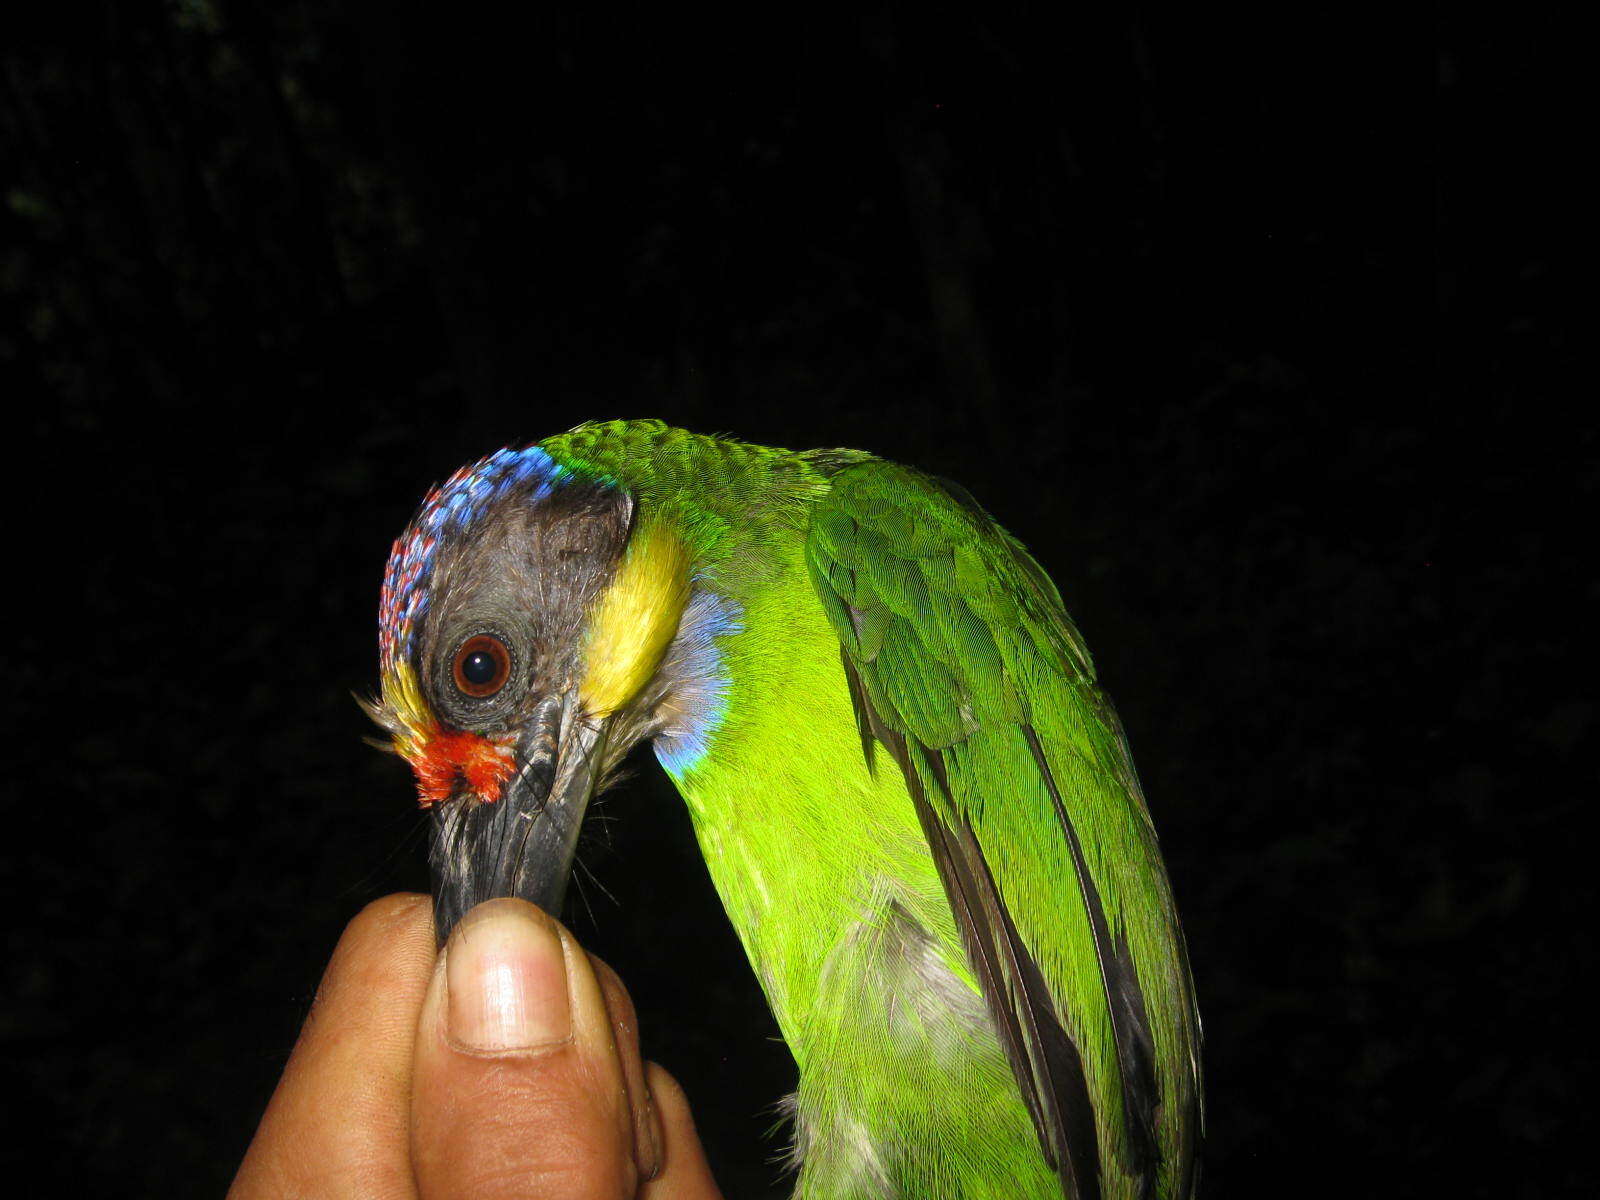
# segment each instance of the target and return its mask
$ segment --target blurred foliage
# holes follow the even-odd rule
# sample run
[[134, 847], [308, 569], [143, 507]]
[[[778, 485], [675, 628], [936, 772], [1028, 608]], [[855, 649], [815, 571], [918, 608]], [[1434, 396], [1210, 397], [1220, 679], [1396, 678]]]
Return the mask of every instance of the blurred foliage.
[[[1592, 969], [1593, 874], [1573, 829], [1594, 778], [1595, 701], [1570, 667], [1597, 585], [1563, 518], [1595, 511], [1594, 431], [1551, 428], [1535, 405], [1565, 385], [1574, 345], [1548, 306], [1554, 255], [1536, 232], [1484, 243], [1476, 200], [1445, 188], [1430, 228], [1431, 153], [1460, 153], [1447, 123], [1433, 147], [1384, 87], [1350, 87], [1352, 62], [1381, 73], [1363, 30], [1281, 13], [905, 19], [881, 8], [843, 24], [798, 11], [697, 26], [691, 17], [542, 16], [513, 31], [487, 6], [411, 19], [364, 0], [325, 5], [134, 1], [30, 10], [0, 48], [0, 370], [23, 445], [6, 718], [16, 737], [5, 877], [15, 892], [0, 1016], [14, 1168], [46, 1166], [71, 1194], [218, 1193], [239, 1159], [342, 924], [367, 898], [427, 883], [404, 768], [360, 746], [364, 722], [348, 695], [373, 683], [372, 613], [387, 545], [428, 483], [485, 450], [599, 416], [648, 415], [782, 445], [858, 445], [960, 479], [1040, 554], [1087, 633], [1131, 734], [1188, 926], [1207, 1034], [1209, 1195], [1372, 1193], [1544, 1196], [1576, 1186], [1578, 977]], [[772, 1103], [793, 1073], [664, 780], [643, 757], [638, 777], [601, 804], [574, 923], [634, 988], [650, 1052], [683, 1078], [730, 1195], [776, 1194]], [[1439, 107], [1509, 154], [1535, 155], [1509, 116], [1467, 108], [1456, 81], [1496, 71], [1483, 54], [1442, 50]], [[1431, 271], [1444, 320], [1469, 326], [1468, 352], [1439, 363], [1423, 290]]]

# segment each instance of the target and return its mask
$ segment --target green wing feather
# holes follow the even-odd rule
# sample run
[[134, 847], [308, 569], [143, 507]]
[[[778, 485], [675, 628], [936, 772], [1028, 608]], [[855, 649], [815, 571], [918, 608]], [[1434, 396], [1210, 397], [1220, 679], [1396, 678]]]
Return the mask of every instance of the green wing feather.
[[875, 743], [885, 747], [904, 774], [972, 965], [1050, 1166], [1069, 1197], [1125, 1196], [1183, 1198], [1192, 1194], [1200, 1120], [1199, 1026], [1179, 923], [1154, 835], [1117, 717], [1095, 684], [1091, 660], [1052, 583], [1024, 549], [958, 487], [900, 466], [874, 461], [841, 466], [813, 514], [806, 551], [813, 582], [836, 634], [870, 767]]

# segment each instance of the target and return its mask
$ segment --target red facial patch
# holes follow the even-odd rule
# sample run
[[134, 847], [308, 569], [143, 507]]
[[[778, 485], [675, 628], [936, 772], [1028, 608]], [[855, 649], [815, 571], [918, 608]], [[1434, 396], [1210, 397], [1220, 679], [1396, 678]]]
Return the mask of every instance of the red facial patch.
[[498, 801], [503, 783], [514, 773], [515, 765], [508, 748], [475, 733], [438, 731], [429, 738], [421, 754], [410, 759], [417, 780], [420, 804], [425, 808], [449, 799], [462, 778], [483, 802]]

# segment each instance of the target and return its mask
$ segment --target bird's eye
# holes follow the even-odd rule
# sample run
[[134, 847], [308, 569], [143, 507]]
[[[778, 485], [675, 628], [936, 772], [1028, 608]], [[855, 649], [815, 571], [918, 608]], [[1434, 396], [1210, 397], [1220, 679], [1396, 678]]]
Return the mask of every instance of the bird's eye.
[[511, 656], [504, 643], [492, 635], [482, 634], [470, 638], [457, 650], [453, 662], [453, 676], [456, 687], [465, 695], [476, 698], [484, 698], [496, 694], [505, 684], [511, 674]]

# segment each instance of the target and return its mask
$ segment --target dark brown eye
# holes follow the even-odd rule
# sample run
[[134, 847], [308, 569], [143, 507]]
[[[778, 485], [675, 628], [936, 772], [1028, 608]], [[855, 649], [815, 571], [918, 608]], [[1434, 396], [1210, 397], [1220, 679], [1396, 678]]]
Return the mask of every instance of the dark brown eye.
[[491, 635], [481, 634], [468, 639], [456, 652], [453, 662], [453, 678], [458, 689], [467, 696], [481, 698], [492, 696], [504, 686], [510, 674], [511, 662], [509, 651], [499, 639]]

